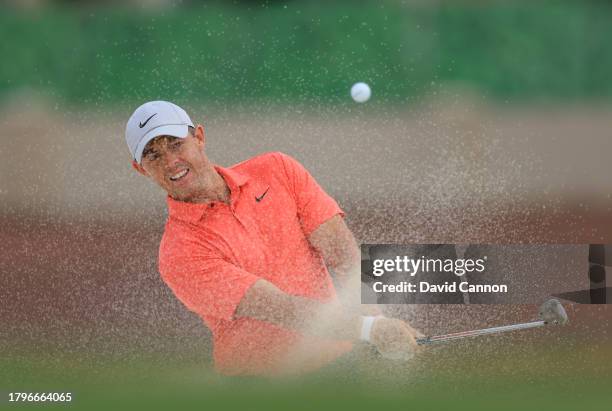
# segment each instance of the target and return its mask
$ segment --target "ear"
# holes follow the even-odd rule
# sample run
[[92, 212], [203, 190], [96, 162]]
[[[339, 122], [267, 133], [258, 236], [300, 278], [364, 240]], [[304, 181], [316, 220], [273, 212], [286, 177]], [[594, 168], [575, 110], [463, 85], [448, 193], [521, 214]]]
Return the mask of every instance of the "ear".
[[198, 142], [205, 146], [206, 139], [204, 126], [202, 124], [198, 124], [195, 130], [194, 136]]
[[132, 167], [140, 174], [146, 177], [148, 177], [148, 174], [144, 168], [134, 160], [132, 160]]

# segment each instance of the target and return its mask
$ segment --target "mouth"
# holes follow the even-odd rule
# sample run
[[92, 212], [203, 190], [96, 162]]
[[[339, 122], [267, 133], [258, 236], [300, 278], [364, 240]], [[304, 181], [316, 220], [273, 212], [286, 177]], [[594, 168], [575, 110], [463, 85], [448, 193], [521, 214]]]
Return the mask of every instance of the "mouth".
[[180, 180], [186, 176], [189, 172], [190, 171], [189, 168], [185, 168], [185, 169], [179, 171], [173, 175], [170, 176], [169, 179], [174, 182], [176, 182]]

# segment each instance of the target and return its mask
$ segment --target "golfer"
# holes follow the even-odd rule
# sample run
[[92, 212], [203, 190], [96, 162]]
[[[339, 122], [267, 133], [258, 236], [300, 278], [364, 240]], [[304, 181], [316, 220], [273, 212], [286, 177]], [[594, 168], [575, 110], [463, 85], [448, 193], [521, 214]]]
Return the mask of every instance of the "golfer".
[[[359, 251], [353, 236], [343, 220], [343, 212], [332, 198], [326, 194], [304, 167], [291, 157], [281, 153], [263, 154], [227, 168], [212, 164], [205, 153], [206, 137], [203, 124], [195, 125], [184, 110], [169, 101], [151, 101], [137, 108], [127, 123], [126, 138], [135, 171], [155, 181], [167, 194], [168, 217], [159, 251], [159, 271], [164, 281], [187, 308], [199, 315], [212, 332], [214, 364], [219, 372], [229, 375], [271, 375], [289, 372], [306, 372], [325, 366], [351, 351], [354, 343], [362, 340], [374, 345], [382, 354], [403, 355], [415, 351], [415, 331], [405, 322], [380, 316], [362, 316], [355, 296], [359, 290]], [[339, 298], [327, 268], [336, 274], [347, 298]]]

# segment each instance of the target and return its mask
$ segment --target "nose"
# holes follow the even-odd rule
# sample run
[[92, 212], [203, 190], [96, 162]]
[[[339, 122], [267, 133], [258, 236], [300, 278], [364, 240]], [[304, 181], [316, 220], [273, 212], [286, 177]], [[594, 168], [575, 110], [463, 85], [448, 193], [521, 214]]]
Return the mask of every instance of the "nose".
[[164, 154], [165, 166], [166, 170], [172, 171], [177, 165], [180, 161], [178, 155], [169, 151], [168, 151]]

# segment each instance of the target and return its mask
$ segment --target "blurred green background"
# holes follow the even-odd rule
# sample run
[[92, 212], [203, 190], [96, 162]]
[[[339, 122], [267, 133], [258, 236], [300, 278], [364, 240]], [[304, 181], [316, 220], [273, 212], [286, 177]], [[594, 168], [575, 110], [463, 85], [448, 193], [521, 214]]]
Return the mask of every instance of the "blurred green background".
[[[212, 372], [210, 335], [199, 318], [185, 309], [160, 279], [155, 262], [166, 215], [163, 194], [131, 169], [123, 132], [131, 110], [148, 99], [168, 99], [186, 108], [194, 121], [206, 124], [208, 155], [225, 167], [265, 151], [283, 151], [300, 160], [346, 211], [346, 221], [362, 243], [612, 243], [612, 3], [605, 1], [397, 1], [170, 1], [164, 0], [98, 1], [0, 0], [0, 337], [0, 407], [17, 408], [5, 401], [8, 391], [75, 391], [74, 409], [197, 407], [201, 409], [311, 409], [598, 410], [609, 408], [612, 379], [611, 310], [606, 306], [569, 306], [570, 327], [480, 340], [431, 350], [406, 367], [366, 356], [350, 368], [303, 378], [270, 381], [232, 380]], [[423, 307], [410, 321], [426, 333], [451, 332], [533, 319], [534, 307], [496, 306]], [[349, 98], [350, 85], [361, 80], [372, 85], [373, 99], [359, 106]], [[584, 245], [585, 272], [576, 272], [576, 282], [589, 286]], [[398, 307], [385, 307], [389, 314], [402, 315]], [[568, 256], [557, 264], [576, 265]]]
[[257, 101], [320, 103], [340, 103], [352, 79], [365, 79], [374, 87], [377, 98], [390, 102], [409, 101], [432, 91], [438, 84], [459, 83], [500, 99], [552, 99], [609, 98], [612, 94], [612, 54], [610, 50], [612, 4], [604, 1], [457, 1], [315, 1], [230, 1], [154, 2], [156, 7], [133, 7], [139, 3], [118, 2], [111, 8], [104, 2], [44, 2], [41, 9], [2, 8], [0, 23], [4, 61], [0, 70], [0, 98], [25, 87], [73, 104], [99, 105], [127, 102], [133, 104], [162, 95], [206, 102]]

